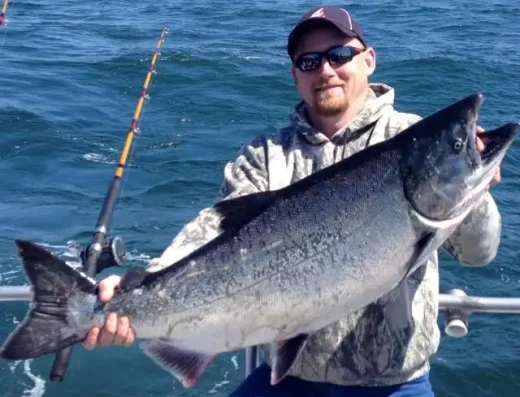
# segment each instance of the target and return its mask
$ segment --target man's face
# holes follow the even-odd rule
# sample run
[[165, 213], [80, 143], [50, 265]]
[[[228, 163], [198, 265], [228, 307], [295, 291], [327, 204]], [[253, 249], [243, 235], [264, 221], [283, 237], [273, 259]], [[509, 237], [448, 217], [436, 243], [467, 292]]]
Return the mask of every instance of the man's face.
[[[317, 115], [326, 116], [338, 115], [346, 111], [350, 104], [366, 93], [368, 85], [368, 78], [373, 72], [375, 68], [375, 54], [373, 48], [369, 48], [354, 56], [352, 60], [342, 65], [330, 63], [324, 58], [318, 68], [305, 72], [293, 66], [292, 74], [298, 90], [304, 101]], [[294, 54], [294, 59], [305, 53], [325, 51], [335, 46], [351, 46], [363, 50], [364, 46], [359, 40], [346, 37], [338, 30], [333, 27], [320, 27], [307, 32], [301, 39]]]

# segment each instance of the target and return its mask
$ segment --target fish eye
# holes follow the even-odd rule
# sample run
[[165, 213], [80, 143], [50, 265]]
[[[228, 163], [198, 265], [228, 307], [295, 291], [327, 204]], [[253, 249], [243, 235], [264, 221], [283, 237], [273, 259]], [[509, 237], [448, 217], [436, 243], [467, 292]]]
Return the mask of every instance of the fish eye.
[[453, 140], [452, 146], [453, 150], [457, 153], [458, 153], [462, 150], [463, 146], [463, 142], [462, 139], [458, 138], [457, 138]]

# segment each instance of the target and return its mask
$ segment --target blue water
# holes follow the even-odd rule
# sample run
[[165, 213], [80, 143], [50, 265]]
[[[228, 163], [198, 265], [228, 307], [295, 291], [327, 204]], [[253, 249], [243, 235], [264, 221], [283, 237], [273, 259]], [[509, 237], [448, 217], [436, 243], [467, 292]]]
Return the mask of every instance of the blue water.
[[[204, 0], [151, 2], [55, 0], [11, 0], [7, 13], [9, 23], [0, 32], [0, 285], [17, 285], [26, 283], [12, 242], [16, 237], [34, 240], [73, 260], [73, 243], [88, 243], [119, 154], [158, 35], [165, 24], [170, 28], [151, 88], [151, 101], [146, 104], [123, 188], [111, 230], [125, 238], [131, 265], [141, 266], [162, 251], [181, 227], [214, 199], [226, 161], [233, 159], [239, 147], [257, 134], [274, 132], [285, 123], [290, 106], [298, 99], [290, 75], [284, 42], [293, 22], [315, 2], [288, 0], [257, 0], [227, 2]], [[396, 108], [424, 116], [474, 91], [483, 91], [486, 99], [479, 123], [487, 129], [520, 118], [520, 32], [520, 3], [512, 0], [460, 1], [365, 0], [346, 4], [365, 28], [366, 36], [378, 53], [378, 67], [372, 81], [383, 81], [396, 88]], [[1, 394], [7, 396], [225, 396], [242, 380], [244, 369], [242, 352], [220, 356], [196, 387], [186, 390], [136, 348], [106, 347], [89, 353], [76, 346], [64, 384], [47, 382], [52, 356], [14, 364], [0, 363]], [[470, 334], [456, 341], [443, 335], [440, 350], [433, 360], [432, 381], [437, 396], [518, 396], [520, 387], [520, 317], [512, 315], [473, 315], [470, 320]], [[520, 148], [517, 141], [503, 164], [503, 182], [492, 190], [503, 216], [503, 237], [498, 257], [488, 268], [465, 269], [443, 254], [441, 268], [442, 292], [457, 286], [470, 294], [494, 296], [518, 296], [520, 292], [519, 256], [520, 228], [519, 200], [514, 198], [519, 179]], [[25, 313], [26, 303], [3, 303], [0, 310], [0, 337], [2, 341]]]

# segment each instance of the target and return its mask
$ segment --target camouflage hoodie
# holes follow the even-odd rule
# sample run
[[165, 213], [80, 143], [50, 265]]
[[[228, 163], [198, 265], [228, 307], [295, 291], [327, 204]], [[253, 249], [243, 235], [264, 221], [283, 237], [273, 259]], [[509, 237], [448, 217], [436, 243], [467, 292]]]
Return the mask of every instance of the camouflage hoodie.
[[[310, 337], [303, 352], [292, 368], [290, 374], [307, 380], [349, 385], [391, 385], [414, 379], [429, 370], [429, 357], [437, 351], [440, 335], [437, 324], [439, 281], [437, 252], [421, 268], [396, 290], [368, 306], [321, 330]], [[290, 124], [271, 137], [258, 137], [241, 149], [237, 158], [225, 166], [223, 183], [216, 200], [226, 199], [261, 191], [278, 189], [290, 184], [376, 143], [392, 137], [420, 119], [417, 115], [398, 112], [394, 108], [394, 90], [385, 84], [372, 84], [362, 110], [350, 124], [335, 133], [331, 140], [308, 124], [302, 101], [291, 110]], [[473, 266], [485, 265], [495, 257], [498, 246], [502, 220], [491, 196], [488, 192], [479, 207], [471, 213], [445, 244], [445, 248], [464, 265]], [[162, 255], [151, 262], [149, 270], [155, 271], [171, 264], [218, 235], [218, 217], [210, 208], [206, 208], [182, 229]], [[269, 364], [268, 349], [263, 349], [265, 358]]]

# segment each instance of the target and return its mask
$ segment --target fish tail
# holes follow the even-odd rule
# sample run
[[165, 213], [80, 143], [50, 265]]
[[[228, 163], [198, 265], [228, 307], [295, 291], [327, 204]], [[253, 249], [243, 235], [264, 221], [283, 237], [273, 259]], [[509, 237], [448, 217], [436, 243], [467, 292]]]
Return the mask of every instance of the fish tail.
[[97, 300], [95, 281], [70, 266], [43, 248], [29, 241], [16, 240], [15, 243], [33, 294], [32, 301], [24, 319], [8, 337], [4, 344], [0, 348], [0, 357], [9, 360], [20, 360], [33, 358], [52, 353], [79, 342], [84, 339], [88, 330], [88, 320], [93, 318], [94, 312], [94, 306]]

